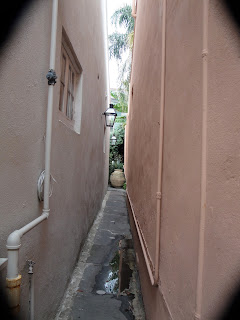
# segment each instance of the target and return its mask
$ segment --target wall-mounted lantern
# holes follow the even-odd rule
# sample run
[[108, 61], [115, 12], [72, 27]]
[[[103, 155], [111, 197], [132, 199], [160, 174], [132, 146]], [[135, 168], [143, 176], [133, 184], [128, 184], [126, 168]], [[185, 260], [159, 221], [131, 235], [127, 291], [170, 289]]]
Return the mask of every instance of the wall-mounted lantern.
[[110, 140], [111, 144], [112, 145], [116, 145], [116, 143], [117, 139], [115, 135], [113, 133], [113, 135]]
[[102, 114], [105, 115], [106, 126], [109, 127], [113, 127], [114, 125], [114, 124], [117, 114], [113, 107], [113, 104], [110, 104], [108, 109]]

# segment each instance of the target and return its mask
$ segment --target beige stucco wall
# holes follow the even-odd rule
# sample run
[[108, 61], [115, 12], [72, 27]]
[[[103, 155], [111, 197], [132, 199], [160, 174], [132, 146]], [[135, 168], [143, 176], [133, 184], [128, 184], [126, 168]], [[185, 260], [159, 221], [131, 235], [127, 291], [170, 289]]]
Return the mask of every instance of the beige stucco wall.
[[[160, 238], [160, 281], [157, 289], [151, 285], [138, 237], [132, 221], [146, 311], [148, 320], [169, 319], [183, 320], [194, 319], [196, 309], [197, 289], [202, 300], [199, 304], [202, 319], [209, 320], [214, 318], [227, 300], [227, 296], [239, 281], [239, 270], [240, 258], [238, 250], [240, 243], [239, 236], [240, 220], [238, 212], [240, 207], [239, 192], [239, 143], [240, 139], [239, 122], [240, 115], [239, 108], [239, 34], [225, 10], [217, 0], [209, 1], [208, 18], [208, 52], [207, 59], [203, 54], [203, 1], [184, 0], [186, 1], [167, 0], [166, 23], [166, 62], [162, 192]], [[159, 134], [160, 109], [161, 59], [162, 1], [143, 1], [138, 1], [134, 45], [132, 75], [131, 82], [133, 89], [127, 127], [127, 186], [129, 195], [151, 259], [155, 261], [156, 216], [157, 206], [156, 193], [157, 189]], [[202, 135], [204, 131], [203, 118], [203, 81], [208, 81], [207, 104], [207, 127], [206, 146], [207, 156], [203, 157]], [[203, 278], [197, 288], [198, 275], [202, 270], [198, 260], [200, 222], [206, 209], [206, 220], [202, 225], [205, 229], [203, 241]], [[208, 60], [207, 78], [203, 76], [203, 59]], [[201, 191], [206, 193], [206, 203], [201, 202]], [[206, 189], [203, 177], [205, 173], [206, 166]]]
[[[36, 319], [52, 319], [63, 295], [83, 241], [92, 222], [99, 209], [107, 187], [108, 175], [108, 146], [104, 154], [104, 118], [101, 114], [107, 109], [109, 88], [107, 74], [106, 5], [105, 0], [99, 1], [59, 0], [56, 71], [60, 79], [60, 61], [62, 26], [65, 29], [83, 70], [83, 94], [81, 132], [79, 135], [59, 121], [58, 108], [60, 87], [59, 82], [55, 85], [54, 94], [53, 128], [51, 172], [56, 181], [50, 203], [51, 212], [49, 219], [24, 236], [20, 253], [19, 269], [23, 278], [21, 293], [21, 307], [27, 319], [26, 312], [28, 308], [28, 268], [26, 260], [31, 259], [35, 261], [35, 309]], [[9, 234], [40, 215], [42, 207], [37, 198], [37, 181], [40, 173], [44, 168], [44, 138], [46, 122], [46, 112], [48, 87], [46, 77], [48, 71], [49, 59], [52, 1], [39, 0], [34, 2], [21, 18], [13, 36], [7, 43], [1, 56], [0, 91], [1, 108], [0, 127], [0, 191], [1, 195], [0, 208], [1, 215], [0, 234], [0, 257], [6, 257], [6, 241]], [[108, 130], [105, 137], [107, 147], [109, 135]]]

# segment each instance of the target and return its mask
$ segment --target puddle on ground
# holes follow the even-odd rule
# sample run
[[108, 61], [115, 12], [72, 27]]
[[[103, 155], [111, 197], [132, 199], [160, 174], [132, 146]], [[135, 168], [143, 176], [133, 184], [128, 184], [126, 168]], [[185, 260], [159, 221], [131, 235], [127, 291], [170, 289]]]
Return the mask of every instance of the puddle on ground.
[[108, 277], [104, 285], [106, 293], [112, 294], [116, 294], [118, 293], [119, 285], [119, 266], [120, 256], [119, 251], [117, 251], [114, 257], [109, 264], [109, 265], [111, 269], [109, 272]]
[[127, 320], [134, 320], [133, 308], [132, 301], [136, 295], [130, 291], [130, 283], [133, 272], [130, 266], [132, 263], [131, 254], [129, 254], [129, 248], [132, 248], [126, 240], [123, 244], [123, 238], [120, 243], [115, 248], [119, 247], [120, 249], [114, 252], [114, 248], [109, 254], [105, 261], [101, 270], [95, 278], [96, 282], [93, 291], [97, 294], [109, 294], [115, 296], [116, 299], [121, 301], [121, 306], [119, 310], [121, 311]]
[[119, 251], [117, 251], [114, 257], [109, 264], [110, 268], [109, 272], [108, 273], [107, 279], [104, 284], [104, 286], [106, 293], [111, 294], [117, 294], [129, 288], [130, 279], [132, 275], [132, 271], [129, 267], [127, 263], [126, 264], [123, 258], [121, 264], [122, 262], [121, 269], [120, 266], [120, 255]]

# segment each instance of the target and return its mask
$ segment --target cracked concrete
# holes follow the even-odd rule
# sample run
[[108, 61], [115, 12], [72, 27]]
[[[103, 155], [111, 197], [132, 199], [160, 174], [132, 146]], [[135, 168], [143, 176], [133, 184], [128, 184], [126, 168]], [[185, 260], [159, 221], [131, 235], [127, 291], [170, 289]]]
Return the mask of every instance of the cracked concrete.
[[[145, 318], [138, 275], [136, 268], [134, 251], [130, 245], [129, 249], [126, 244], [131, 242], [131, 235], [126, 204], [126, 195], [124, 190], [118, 189], [109, 189], [105, 198], [101, 209], [89, 233], [80, 255], [80, 257], [73, 274], [55, 320], [74, 320], [78, 319], [89, 320], [134, 320], [144, 320]], [[109, 291], [111, 280], [114, 284], [118, 283], [122, 291]], [[129, 279], [123, 274], [126, 268], [131, 271], [131, 276]], [[113, 261], [117, 267], [117, 271], [113, 271]], [[112, 280], [113, 274], [117, 279]], [[97, 292], [104, 293], [98, 296]], [[115, 276], [120, 273], [120, 277]], [[121, 263], [120, 269], [119, 262]]]

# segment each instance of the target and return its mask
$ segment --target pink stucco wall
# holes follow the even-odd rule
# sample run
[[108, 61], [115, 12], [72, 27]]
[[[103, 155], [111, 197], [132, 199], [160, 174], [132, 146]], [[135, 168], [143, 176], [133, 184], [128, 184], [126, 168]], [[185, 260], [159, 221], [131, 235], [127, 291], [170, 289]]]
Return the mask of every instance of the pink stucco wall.
[[[79, 135], [59, 121], [58, 108], [60, 87], [59, 80], [54, 89], [54, 103], [51, 172], [56, 181], [50, 203], [51, 212], [49, 219], [31, 231], [23, 237], [20, 252], [19, 270], [23, 278], [21, 292], [21, 309], [27, 319], [28, 299], [28, 268], [26, 260], [31, 259], [37, 263], [34, 268], [36, 289], [35, 296], [35, 309], [36, 319], [52, 319], [63, 295], [83, 241], [99, 209], [107, 187], [108, 175], [108, 147], [104, 154], [104, 118], [101, 114], [106, 110], [108, 103], [107, 53], [106, 16], [106, 4], [104, 0], [99, 1], [59, 0], [56, 71], [60, 80], [60, 60], [62, 28], [66, 31], [83, 70], [83, 94], [81, 130]], [[1, 106], [0, 129], [0, 190], [1, 196], [0, 207], [1, 217], [0, 232], [1, 236], [0, 247], [0, 257], [6, 257], [6, 241], [9, 234], [34, 219], [41, 214], [41, 206], [37, 197], [37, 181], [40, 173], [44, 168], [44, 141], [48, 87], [46, 77], [48, 71], [49, 59], [52, 1], [35, 1], [24, 14], [17, 26], [14, 35], [7, 43], [1, 56], [0, 91]], [[108, 146], [108, 130], [105, 137]]]
[[240, 99], [239, 84], [240, 79], [239, 52], [239, 33], [226, 11], [217, 1], [210, 1], [209, 16], [209, 88], [208, 120], [207, 124], [208, 132], [207, 147], [208, 151], [207, 162], [207, 193], [205, 247], [204, 267], [203, 318], [210, 318], [216, 311], [216, 307], [236, 285], [239, 285], [240, 273], [240, 258], [239, 254], [240, 240], [239, 236], [240, 224], [240, 218], [239, 214], [240, 204], [239, 194], [240, 190], [239, 180], [240, 164], [239, 160], [240, 140], [240, 122], [239, 103]]
[[[162, 193], [161, 208], [159, 285], [157, 289], [151, 285], [145, 261], [133, 220], [132, 225], [139, 264], [145, 306], [148, 320], [168, 319], [185, 320], [197, 318], [196, 307], [200, 310], [200, 319], [209, 320], [218, 314], [227, 299], [227, 294], [232, 291], [239, 279], [239, 250], [240, 243], [239, 236], [240, 220], [238, 212], [240, 207], [239, 192], [239, 143], [240, 139], [239, 122], [240, 115], [239, 108], [239, 35], [226, 11], [217, 0], [210, 1], [205, 21], [203, 16], [204, 8], [208, 1], [184, 1], [168, 0], [166, 12], [166, 64], [165, 83]], [[127, 126], [127, 160], [127, 184], [128, 192], [145, 244], [145, 248], [150, 254], [149, 260], [153, 262], [153, 275], [155, 262], [156, 235], [157, 189], [160, 109], [161, 63], [162, 1], [148, 1], [140, 0], [137, 5], [131, 86], [133, 92]], [[207, 19], [208, 55], [203, 54], [203, 33]], [[207, 96], [207, 121], [203, 116], [203, 103]], [[207, 60], [207, 73], [203, 75], [203, 62]], [[200, 226], [204, 226], [203, 238], [199, 237]], [[199, 261], [199, 249], [204, 260]], [[203, 193], [206, 193], [206, 202], [203, 203]]]
[[[135, 28], [134, 51], [130, 91], [130, 113], [128, 118], [129, 138], [128, 156], [127, 163], [127, 172], [129, 184], [129, 192], [135, 209], [138, 213], [139, 222], [145, 233], [146, 239], [151, 256], [154, 260], [154, 252], [156, 216], [156, 185], [157, 181], [158, 159], [158, 145], [155, 143], [159, 133], [159, 114], [160, 92], [160, 86], [155, 84], [159, 83], [161, 72], [160, 68], [156, 68], [156, 61], [161, 61], [161, 52], [158, 46], [153, 45], [156, 43], [161, 43], [161, 34], [160, 29], [155, 28], [151, 21], [158, 20], [159, 10], [159, 4], [157, 4], [154, 11], [147, 10], [148, 3], [143, 2], [138, 5], [138, 12], [142, 18], [138, 20]], [[134, 184], [138, 187], [134, 189], [132, 184]], [[153, 55], [156, 59], [151, 59]], [[140, 76], [146, 74], [149, 76]]]

